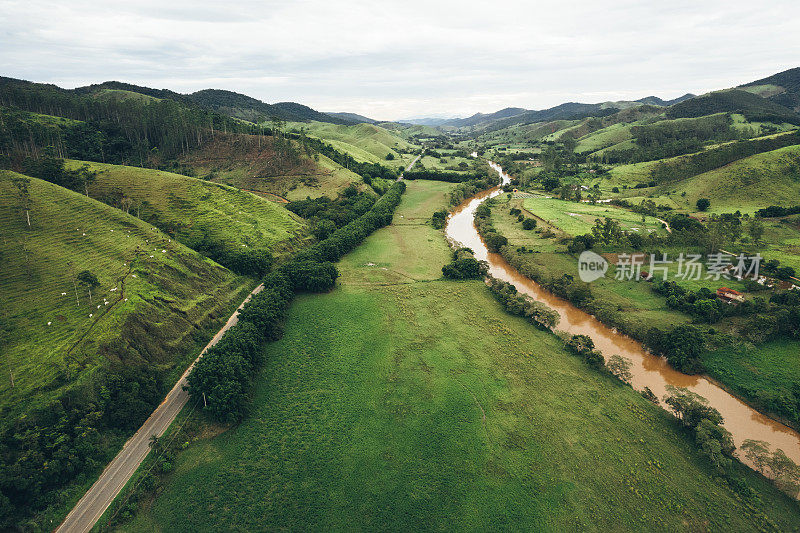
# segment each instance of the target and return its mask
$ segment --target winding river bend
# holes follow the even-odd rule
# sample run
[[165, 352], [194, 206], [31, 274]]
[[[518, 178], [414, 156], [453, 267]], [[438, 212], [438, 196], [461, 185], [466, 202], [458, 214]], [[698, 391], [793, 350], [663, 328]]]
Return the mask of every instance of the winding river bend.
[[[482, 202], [501, 193], [500, 186], [478, 194], [457, 207], [448, 219], [446, 233], [450, 240], [472, 249], [477, 259], [488, 261], [490, 274], [496, 278], [512, 283], [520, 291], [547, 305], [559, 314], [560, 320], [557, 329], [573, 334], [587, 334], [606, 357], [617, 354], [632, 360], [632, 386], [639, 391], [648, 386], [660, 399], [665, 395], [667, 385], [687, 388], [706, 398], [724, 417], [724, 425], [732, 434], [738, 448], [746, 438], [769, 442], [772, 449], [781, 449], [795, 462], [800, 463], [800, 433], [762, 414], [730, 394], [706, 377], [686, 375], [671, 368], [665, 360], [646, 351], [640, 343], [606, 326], [592, 316], [542, 288], [534, 282], [523, 276], [498, 254], [490, 253], [480, 237], [474, 224], [474, 212]], [[498, 164], [489, 163], [499, 173], [504, 184], [511, 180]]]

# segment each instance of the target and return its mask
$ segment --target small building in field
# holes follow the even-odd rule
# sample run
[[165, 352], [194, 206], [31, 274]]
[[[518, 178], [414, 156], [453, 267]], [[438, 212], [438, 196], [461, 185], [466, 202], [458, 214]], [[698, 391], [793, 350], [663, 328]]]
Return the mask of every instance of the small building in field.
[[717, 289], [716, 294], [719, 299], [728, 303], [732, 303], [737, 304], [743, 302], [744, 300], [743, 294], [741, 292], [725, 287], [721, 287]]

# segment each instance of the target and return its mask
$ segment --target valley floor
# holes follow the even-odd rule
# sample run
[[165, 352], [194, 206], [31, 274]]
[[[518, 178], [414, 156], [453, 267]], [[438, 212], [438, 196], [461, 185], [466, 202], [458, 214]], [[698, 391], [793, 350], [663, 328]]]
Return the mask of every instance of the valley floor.
[[339, 286], [332, 293], [299, 297], [292, 306], [284, 339], [267, 346], [267, 360], [256, 382], [252, 412], [240, 425], [214, 438], [195, 441], [180, 454], [162, 492], [121, 529], [132, 531], [304, 530], [660, 530], [792, 530], [800, 528], [799, 507], [754, 474], [742, 468], [743, 479], [759, 493], [758, 503], [740, 498], [713, 474], [671, 417], [628, 387], [592, 370], [565, 350], [560, 339], [504, 312], [481, 282], [442, 281], [441, 266], [451, 257], [443, 235], [425, 222], [435, 210], [445, 206], [448, 186], [437, 182], [412, 181], [391, 225], [375, 233], [338, 265], [342, 274]]

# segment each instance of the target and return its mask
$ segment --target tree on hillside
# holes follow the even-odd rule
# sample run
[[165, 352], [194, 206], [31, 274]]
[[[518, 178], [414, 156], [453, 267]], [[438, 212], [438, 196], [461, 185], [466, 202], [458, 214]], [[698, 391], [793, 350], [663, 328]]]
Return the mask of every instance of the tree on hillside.
[[98, 287], [100, 284], [98, 279], [95, 274], [88, 270], [84, 270], [79, 273], [76, 278], [81, 285], [87, 288], [89, 296], [90, 302], [92, 302], [92, 289]]
[[761, 239], [764, 233], [765, 229], [762, 221], [754, 217], [749, 223], [747, 229], [749, 234], [755, 243], [758, 243]]
[[29, 228], [31, 227], [30, 218], [30, 193], [29, 191], [30, 179], [23, 177], [15, 177], [11, 179], [16, 188], [17, 188], [20, 201], [20, 207], [25, 213], [25, 217]]
[[698, 210], [703, 212], [707, 210], [710, 206], [710, 200], [706, 198], [701, 198], [696, 201], [696, 206]]

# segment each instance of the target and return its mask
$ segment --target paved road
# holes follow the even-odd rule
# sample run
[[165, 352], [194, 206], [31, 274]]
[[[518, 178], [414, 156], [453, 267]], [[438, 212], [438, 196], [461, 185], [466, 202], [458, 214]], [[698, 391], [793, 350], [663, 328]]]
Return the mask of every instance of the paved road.
[[405, 171], [410, 171], [418, 160], [424, 155], [424, 149], [409, 165], [398, 177], [397, 181], [401, 181], [403, 179], [403, 175]]
[[150, 439], [153, 434], [161, 437], [190, 398], [183, 388], [187, 383], [187, 377], [195, 363], [210, 348], [216, 344], [227, 330], [238, 322], [238, 311], [252, 296], [263, 289], [263, 285], [258, 285], [202, 351], [200, 355], [184, 373], [162, 402], [134, 435], [125, 444], [122, 449], [105, 469], [97, 480], [71, 511], [56, 531], [58, 533], [89, 532], [140, 465], [150, 450]]

